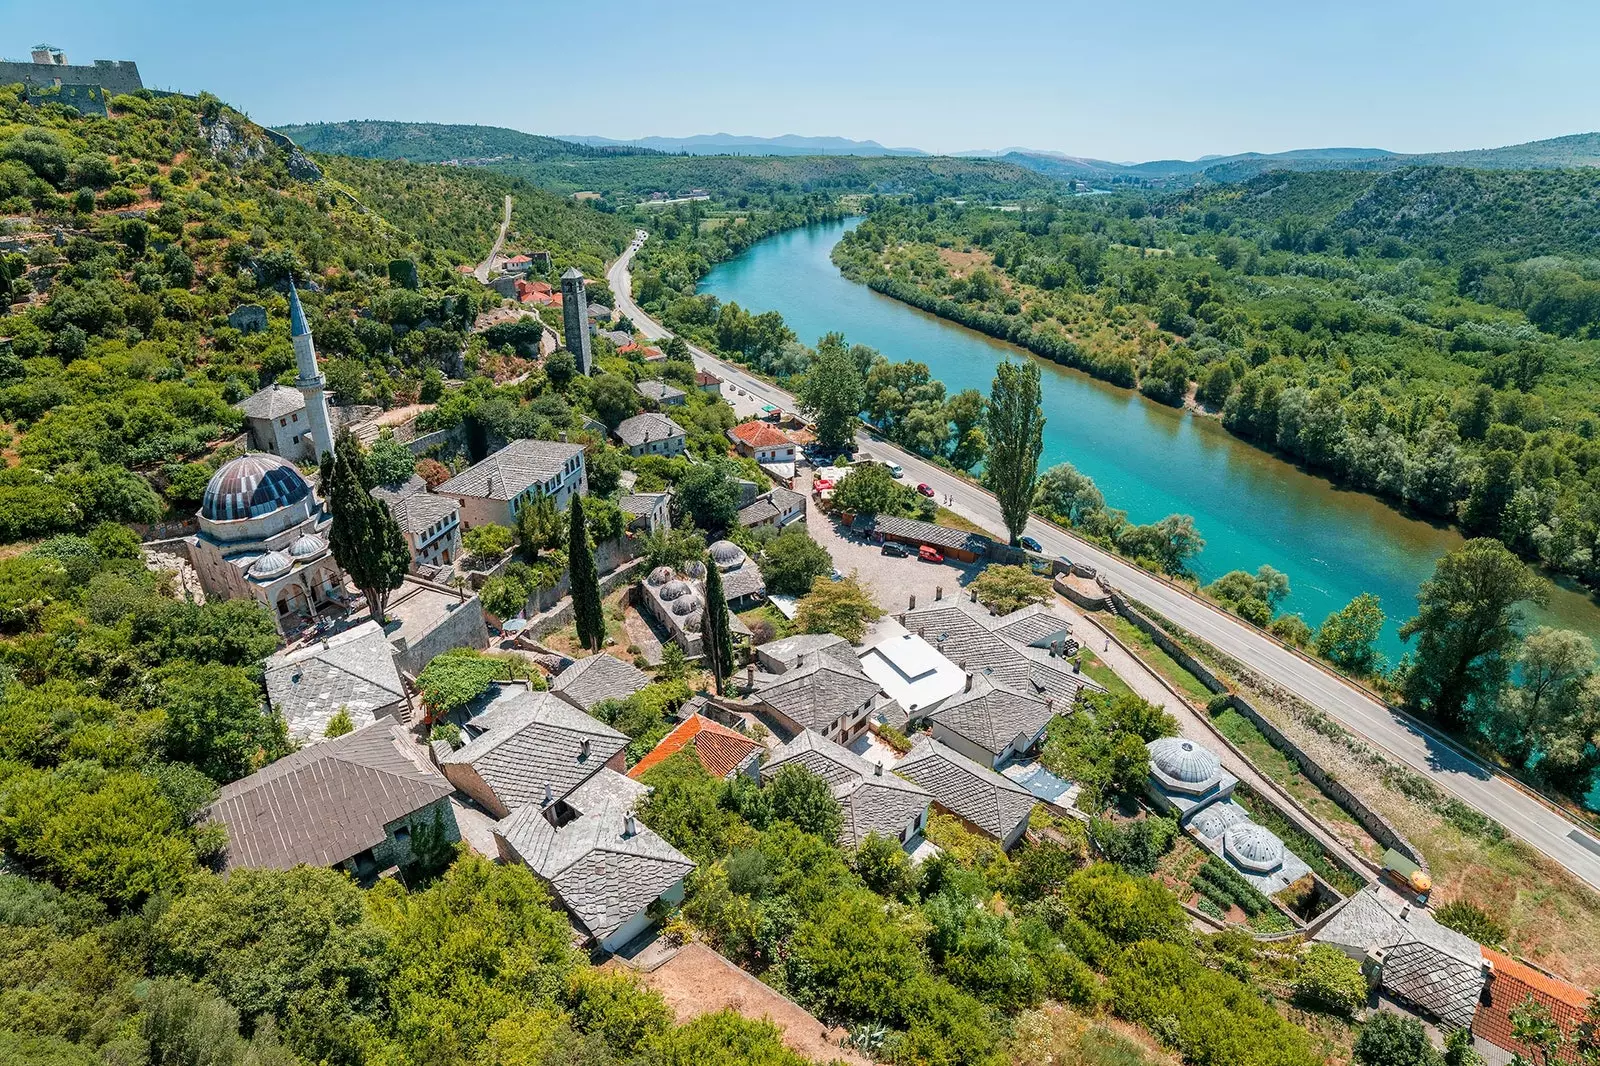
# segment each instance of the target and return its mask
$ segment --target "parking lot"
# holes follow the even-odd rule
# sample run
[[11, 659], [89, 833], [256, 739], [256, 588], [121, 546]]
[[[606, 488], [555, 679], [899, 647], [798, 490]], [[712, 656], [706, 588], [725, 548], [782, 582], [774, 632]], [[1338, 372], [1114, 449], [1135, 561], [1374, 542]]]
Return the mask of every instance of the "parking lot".
[[[882, 555], [881, 546], [848, 536], [812, 499], [808, 504], [806, 520], [808, 531], [814, 539], [828, 549], [837, 569], [847, 574], [854, 571], [886, 612], [897, 613], [908, 608], [910, 597], [914, 595], [920, 607], [932, 603], [941, 587], [945, 596], [954, 595], [982, 569], [982, 564], [964, 565], [951, 559], [939, 565], [918, 560], [914, 548], [908, 548], [909, 555], [903, 558]], [[810, 492], [810, 472], [805, 471], [796, 491]]]

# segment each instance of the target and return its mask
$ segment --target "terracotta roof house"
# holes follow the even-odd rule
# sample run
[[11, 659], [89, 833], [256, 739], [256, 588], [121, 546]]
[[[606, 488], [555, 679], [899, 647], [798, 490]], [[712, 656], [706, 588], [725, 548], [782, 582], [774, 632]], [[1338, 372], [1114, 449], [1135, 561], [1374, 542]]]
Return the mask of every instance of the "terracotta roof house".
[[[1482, 947], [1482, 955], [1492, 968], [1473, 1017], [1472, 1028], [1474, 1035], [1497, 1047], [1535, 1062], [1534, 1051], [1515, 1039], [1510, 1013], [1531, 998], [1546, 1009], [1563, 1034], [1570, 1037], [1586, 1019], [1591, 996], [1587, 991], [1488, 947]], [[1556, 1054], [1559, 1061], [1577, 1064], [1579, 1058], [1569, 1044]]]
[[451, 782], [497, 817], [505, 817], [518, 807], [563, 797], [606, 765], [619, 772], [625, 769], [626, 736], [584, 713], [554, 693], [533, 691], [520, 683], [497, 684], [488, 697], [474, 704], [458, 723], [466, 742], [459, 748], [440, 755], [440, 769]]
[[760, 463], [781, 462], [794, 462], [796, 445], [787, 433], [765, 421], [755, 420], [738, 424], [726, 431], [738, 454], [754, 458]]
[[612, 953], [645, 931], [651, 923], [646, 909], [660, 898], [673, 903], [683, 898], [684, 880], [695, 864], [637, 819], [633, 811], [649, 788], [611, 769], [603, 769], [565, 796], [546, 803], [524, 805], [496, 824], [493, 833], [503, 861], [521, 861], [548, 884], [594, 947]]
[[974, 829], [1000, 842], [1003, 850], [1010, 850], [1026, 831], [1031, 813], [1037, 801], [1033, 795], [1016, 783], [934, 739], [924, 736], [918, 738], [911, 750], [894, 768], [895, 773], [923, 787], [940, 808], [957, 817]]
[[345, 868], [362, 879], [410, 861], [413, 835], [440, 823], [449, 842], [460, 838], [449, 802], [451, 784], [433, 768], [403, 728], [388, 722], [379, 722], [340, 737], [303, 748], [242, 779], [223, 786], [204, 817], [227, 830], [226, 868], [288, 869], [298, 865]]
[[721, 395], [722, 379], [716, 375], [704, 370], [697, 370], [695, 376], [695, 382], [698, 389], [703, 392], [714, 395]]
[[410, 706], [386, 635], [376, 622], [369, 621], [306, 647], [274, 653], [264, 664], [266, 686], [270, 705], [285, 719], [290, 735], [305, 744], [323, 740], [330, 720], [343, 708], [357, 730], [381, 718], [407, 724]]
[[767, 780], [789, 765], [799, 765], [827, 782], [843, 813], [840, 846], [857, 847], [872, 833], [897, 841], [908, 851], [915, 850], [927, 821], [930, 793], [917, 783], [885, 772], [882, 763], [873, 763], [811, 730], [805, 730], [777, 749], [760, 774]]
[[628, 771], [628, 777], [640, 780], [648, 770], [681, 751], [690, 750], [707, 773], [716, 778], [725, 779], [736, 773], [756, 774], [762, 743], [697, 713], [689, 716], [666, 736]]
[[632, 456], [657, 455], [671, 457], [683, 454], [686, 447], [686, 431], [671, 418], [658, 412], [645, 412], [620, 422], [613, 434]]
[[1413, 905], [1383, 885], [1374, 884], [1344, 901], [1313, 939], [1333, 945], [1376, 971], [1378, 986], [1397, 1000], [1429, 1014], [1447, 1030], [1471, 1027], [1488, 968], [1479, 945], [1469, 937], [1440, 925], [1425, 909]]
[[601, 652], [575, 661], [558, 675], [551, 684], [551, 691], [587, 714], [605, 700], [625, 699], [651, 683], [651, 677], [631, 664], [623, 661], [608, 653]]

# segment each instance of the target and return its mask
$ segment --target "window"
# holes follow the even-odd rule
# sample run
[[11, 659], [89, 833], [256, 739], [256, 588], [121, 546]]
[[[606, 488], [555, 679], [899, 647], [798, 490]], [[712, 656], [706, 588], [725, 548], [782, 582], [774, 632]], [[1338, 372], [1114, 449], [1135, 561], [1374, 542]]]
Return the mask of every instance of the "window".
[[291, 416], [291, 420], [298, 423], [298, 413], [293, 413]]
[[287, 419], [280, 417], [280, 427], [288, 426]]
[[409, 843], [411, 832], [409, 825], [397, 826], [394, 831], [394, 839], [397, 844], [404, 845]]

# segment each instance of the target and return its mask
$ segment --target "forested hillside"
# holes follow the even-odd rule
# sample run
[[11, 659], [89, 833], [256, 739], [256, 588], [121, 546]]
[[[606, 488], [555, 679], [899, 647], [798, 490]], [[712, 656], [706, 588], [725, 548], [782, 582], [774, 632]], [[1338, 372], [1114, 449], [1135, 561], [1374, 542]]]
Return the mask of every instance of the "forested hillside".
[[[0, 410], [8, 452], [18, 460], [0, 472], [0, 542], [90, 528], [99, 520], [148, 521], [192, 509], [222, 442], [240, 430], [241, 416], [231, 405], [269, 381], [293, 378], [284, 293], [291, 273], [301, 282], [330, 381], [340, 402], [391, 402], [438, 394], [441, 362], [470, 346], [462, 329], [482, 290], [455, 269], [487, 254], [507, 191], [517, 195], [516, 236], [555, 253], [557, 270], [574, 263], [593, 273], [623, 245], [630, 231], [619, 219], [495, 173], [372, 161], [327, 160], [324, 180], [215, 99], [125, 97], [115, 102], [113, 119], [86, 117], [62, 107], [31, 108], [10, 92], [0, 95], [0, 207], [17, 250], [0, 259], [8, 312], [0, 326], [10, 343], [0, 365]], [[245, 303], [267, 309], [269, 329], [245, 336], [228, 324], [228, 314]], [[418, 289], [390, 284], [389, 263], [402, 257], [418, 264]]]
[[560, 157], [601, 157], [655, 154], [649, 149], [630, 146], [593, 146], [492, 126], [359, 120], [276, 127], [308, 151], [371, 158], [408, 160], [413, 162], [476, 161], [537, 161]]
[[845, 238], [834, 255], [846, 272], [874, 288], [1173, 405], [1190, 403], [1217, 414], [1232, 432], [1347, 484], [1500, 538], [1523, 555], [1600, 583], [1600, 367], [1600, 276], [1591, 257], [1600, 246], [1600, 172], [1499, 172], [1417, 168], [1390, 174], [1272, 174], [1238, 187], [1185, 194], [1164, 201], [1080, 199], [1014, 215], [974, 208], [885, 206]]

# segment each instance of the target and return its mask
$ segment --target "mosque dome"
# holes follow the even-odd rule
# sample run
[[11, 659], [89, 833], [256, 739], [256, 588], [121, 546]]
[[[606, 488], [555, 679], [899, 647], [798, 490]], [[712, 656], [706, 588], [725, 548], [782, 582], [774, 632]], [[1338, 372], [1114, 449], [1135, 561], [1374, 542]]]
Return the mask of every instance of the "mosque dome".
[[265, 579], [276, 577], [290, 570], [293, 565], [292, 559], [282, 551], [273, 551], [265, 554], [253, 562], [249, 570], [250, 576]]
[[685, 582], [681, 580], [674, 580], [660, 587], [659, 594], [661, 599], [667, 601], [674, 601], [692, 593], [691, 587]]
[[215, 521], [229, 521], [262, 516], [302, 500], [310, 494], [310, 485], [292, 464], [279, 457], [263, 453], [249, 453], [223, 464], [210, 479], [204, 493], [200, 516]]
[[664, 585], [672, 580], [674, 575], [671, 568], [663, 565], [657, 567], [651, 571], [647, 578], [647, 583], [652, 586], [660, 586]]
[[1284, 847], [1281, 841], [1266, 828], [1251, 822], [1245, 822], [1227, 830], [1224, 836], [1224, 850], [1228, 857], [1242, 867], [1253, 872], [1266, 873], [1278, 868], [1283, 864]]
[[1147, 745], [1152, 767], [1159, 776], [1179, 786], [1205, 786], [1217, 778], [1221, 773], [1220, 761], [1216, 755], [1206, 748], [1187, 739], [1179, 737], [1166, 737], [1151, 742]]
[[691, 594], [677, 599], [672, 604], [672, 613], [679, 616], [689, 615], [699, 610], [701, 606], [699, 598]]
[[698, 579], [704, 577], [706, 572], [705, 564], [697, 560], [689, 562], [684, 568], [684, 572], [688, 577]]
[[292, 543], [288, 550], [290, 556], [296, 560], [306, 559], [317, 555], [328, 548], [327, 542], [317, 534], [307, 533]]
[[727, 570], [743, 564], [746, 558], [744, 551], [731, 541], [723, 540], [711, 545], [709, 549], [710, 557], [720, 570]]
[[1218, 803], [1203, 809], [1190, 823], [1193, 829], [1202, 836], [1212, 839], [1222, 836], [1228, 829], [1248, 821], [1247, 813], [1240, 807], [1232, 803]]

